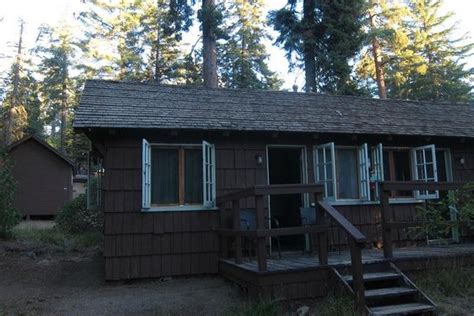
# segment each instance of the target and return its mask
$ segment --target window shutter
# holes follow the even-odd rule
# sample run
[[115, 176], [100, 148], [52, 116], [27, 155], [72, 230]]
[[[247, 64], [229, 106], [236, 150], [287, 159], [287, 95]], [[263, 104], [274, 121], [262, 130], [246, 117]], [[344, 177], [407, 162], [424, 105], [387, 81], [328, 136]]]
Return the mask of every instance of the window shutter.
[[384, 165], [383, 156], [383, 147], [382, 143], [380, 143], [376, 145], [378, 146], [372, 147], [371, 164], [372, 173], [371, 176], [371, 182], [375, 182], [376, 183], [375, 190], [375, 199], [378, 200], [380, 199], [380, 192], [379, 182], [383, 182], [384, 180], [384, 172], [383, 163]]
[[215, 181], [216, 177], [215, 172], [215, 146], [203, 140], [202, 146], [203, 160], [203, 205], [206, 207], [215, 207], [216, 203], [216, 188]]
[[[438, 180], [436, 157], [436, 152], [435, 145], [427, 145], [419, 147], [411, 149], [412, 157], [412, 166], [414, 178], [417, 181], [433, 182], [437, 182]], [[439, 191], [415, 190], [415, 198], [420, 199], [437, 199], [439, 196]]]
[[370, 165], [368, 153], [368, 147], [366, 143], [359, 147], [358, 153], [359, 157], [359, 176], [360, 180], [359, 185], [360, 196], [361, 200], [370, 201], [370, 174], [369, 169]]
[[150, 208], [151, 200], [151, 150], [149, 142], [145, 139], [143, 139], [142, 144], [142, 209], [146, 209]]
[[336, 185], [335, 154], [335, 147], [333, 142], [320, 145], [319, 146], [315, 146], [314, 150], [315, 164], [315, 178], [317, 182], [323, 182], [325, 192], [324, 193], [325, 198], [335, 200], [336, 194]]

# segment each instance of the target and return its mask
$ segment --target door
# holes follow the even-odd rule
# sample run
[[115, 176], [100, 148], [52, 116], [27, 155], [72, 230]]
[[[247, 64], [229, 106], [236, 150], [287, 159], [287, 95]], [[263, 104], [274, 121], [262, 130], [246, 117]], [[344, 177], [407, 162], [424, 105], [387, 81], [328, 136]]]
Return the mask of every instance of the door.
[[[267, 150], [268, 160], [268, 184], [288, 184], [307, 183], [306, 154], [306, 150], [304, 146], [268, 146]], [[307, 198], [304, 194], [290, 194], [288, 195], [278, 195], [270, 196], [269, 211], [269, 216], [274, 227], [277, 220], [280, 227], [288, 227], [301, 226], [300, 207], [305, 206]], [[282, 250], [291, 251], [297, 250], [301, 251], [305, 248], [304, 240], [304, 236], [281, 236], [280, 241]]]

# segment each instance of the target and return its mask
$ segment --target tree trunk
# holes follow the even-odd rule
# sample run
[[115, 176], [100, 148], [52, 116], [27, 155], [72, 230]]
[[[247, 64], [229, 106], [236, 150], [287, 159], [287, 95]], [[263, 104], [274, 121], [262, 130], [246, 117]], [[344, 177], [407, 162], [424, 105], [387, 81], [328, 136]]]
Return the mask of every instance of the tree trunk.
[[10, 106], [6, 110], [5, 116], [4, 137], [4, 145], [6, 146], [10, 144], [13, 140], [15, 114], [15, 110], [18, 105], [19, 95], [18, 97], [19, 90], [20, 72], [20, 68], [22, 48], [23, 33], [24, 27], [24, 22], [20, 20], [20, 31], [18, 43], [16, 60], [13, 69], [13, 86], [11, 98], [11, 102]]
[[61, 110], [60, 114], [61, 118], [60, 133], [60, 152], [65, 153], [65, 139], [67, 115], [67, 89], [66, 78], [63, 78], [62, 92], [61, 105]]
[[156, 33], [155, 54], [155, 61], [154, 78], [155, 82], [159, 83], [161, 81], [160, 64], [160, 45], [161, 37], [160, 30], [161, 32], [160, 25], [160, 18], [159, 9], [160, 3], [159, 5], [159, 0], [157, 0], [156, 5], [157, 14], [156, 19]]
[[[380, 45], [378, 39], [373, 35], [372, 42], [372, 50], [374, 62], [376, 79], [377, 84], [378, 88], [378, 94], [380, 99], [386, 99], [387, 97], [386, 93], [386, 89], [384, 77], [384, 71], [382, 63], [380, 57]], [[376, 29], [375, 16], [372, 8], [369, 13], [370, 22], [372, 29]]]
[[305, 76], [305, 88], [306, 92], [317, 92], [316, 75], [316, 64], [315, 60], [316, 52], [316, 42], [314, 29], [315, 25], [315, 0], [304, 0], [303, 7], [303, 17], [304, 31], [303, 40]]
[[215, 7], [215, 0], [203, 0], [202, 5], [202, 9], [205, 14], [204, 14], [202, 22], [203, 38], [203, 74], [204, 86], [214, 88], [218, 86], [217, 69], [217, 52], [216, 37], [214, 33], [212, 19], [214, 19], [213, 14]]

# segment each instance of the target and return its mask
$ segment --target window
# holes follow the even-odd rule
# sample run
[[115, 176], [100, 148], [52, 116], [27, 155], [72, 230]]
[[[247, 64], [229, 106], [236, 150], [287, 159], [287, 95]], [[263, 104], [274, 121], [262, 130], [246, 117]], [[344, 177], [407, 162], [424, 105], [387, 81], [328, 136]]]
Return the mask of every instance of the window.
[[371, 162], [369, 167], [370, 175], [370, 189], [371, 195], [375, 201], [380, 200], [380, 191], [379, 182], [384, 181], [384, 165], [383, 150], [383, 146], [380, 142], [378, 145], [371, 148]]
[[215, 207], [215, 151], [214, 146], [206, 142], [201, 145], [181, 145], [151, 144], [143, 139], [143, 181], [142, 200], [143, 208], [158, 207], [164, 208], [169, 207], [173, 210], [177, 208], [202, 207]]
[[[414, 179], [418, 181], [433, 182], [437, 182], [438, 180], [436, 157], [435, 145], [428, 145], [426, 146], [419, 147], [411, 149], [412, 157], [412, 166], [414, 175]], [[421, 199], [437, 199], [439, 195], [438, 191], [428, 191], [415, 191], [415, 197]]]
[[316, 180], [323, 183], [325, 188], [325, 197], [334, 200], [338, 199], [343, 200], [349, 199], [366, 200], [370, 200], [370, 177], [369, 173], [370, 161], [368, 155], [368, 147], [366, 143], [359, 147], [345, 147], [335, 148], [333, 142], [315, 147], [315, 162]]

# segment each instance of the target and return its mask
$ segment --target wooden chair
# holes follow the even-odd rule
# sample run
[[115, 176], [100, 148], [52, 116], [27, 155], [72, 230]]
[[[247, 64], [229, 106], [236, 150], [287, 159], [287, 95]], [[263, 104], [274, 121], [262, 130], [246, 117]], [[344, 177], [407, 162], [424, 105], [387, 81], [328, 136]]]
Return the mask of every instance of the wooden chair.
[[[256, 211], [252, 209], [241, 209], [240, 212], [241, 230], [256, 230], [257, 228]], [[253, 244], [253, 248], [256, 249], [255, 241], [248, 237], [243, 240], [247, 240], [248, 245], [247, 248], [250, 262], [252, 257], [251, 254], [251, 249], [250, 245]], [[269, 217], [264, 218], [271, 223], [271, 228], [278, 228], [280, 227], [278, 219], [273, 219]], [[276, 239], [279, 256], [281, 259], [281, 250], [280, 239], [277, 235], [277, 237], [272, 237]]]

